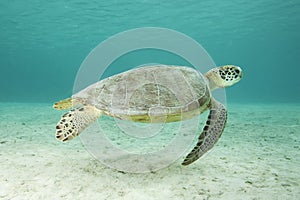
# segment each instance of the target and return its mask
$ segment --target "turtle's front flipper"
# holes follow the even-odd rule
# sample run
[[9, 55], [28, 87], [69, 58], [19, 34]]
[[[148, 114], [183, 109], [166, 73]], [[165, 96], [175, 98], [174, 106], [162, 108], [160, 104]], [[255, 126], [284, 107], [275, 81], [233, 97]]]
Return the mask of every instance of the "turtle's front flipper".
[[183, 165], [188, 165], [192, 163], [198, 159], [205, 153], [213, 147], [220, 137], [224, 129], [226, 123], [227, 117], [227, 111], [225, 107], [225, 106], [213, 99], [212, 100], [212, 106], [209, 114], [208, 119], [204, 128], [198, 139], [197, 145], [195, 146], [191, 152], [187, 155], [182, 164]]
[[67, 141], [72, 139], [80, 134], [86, 127], [92, 123], [101, 116], [102, 112], [93, 106], [84, 106], [72, 110], [64, 114], [61, 118], [56, 127], [56, 138], [61, 141]]

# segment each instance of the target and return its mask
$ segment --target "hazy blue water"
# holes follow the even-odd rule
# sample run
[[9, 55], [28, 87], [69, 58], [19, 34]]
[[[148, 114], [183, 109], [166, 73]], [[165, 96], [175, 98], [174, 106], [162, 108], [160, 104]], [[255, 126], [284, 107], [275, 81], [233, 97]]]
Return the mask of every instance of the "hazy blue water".
[[[190, 1], [133, 0], [127, 1], [85, 1], [81, 0], [67, 1], [46, 1], [28, 0], [26, 1], [0, 1], [0, 101], [54, 101], [71, 95], [73, 82], [82, 61], [95, 46], [112, 35], [133, 28], [150, 26], [170, 28], [184, 33], [198, 41], [209, 53], [217, 65], [229, 64], [236, 64], [242, 66], [244, 70], [244, 80], [234, 87], [227, 90], [228, 102], [283, 102], [299, 102], [300, 98], [300, 66], [300, 4], [299, 0], [281, 1], [272, 0], [258, 1], [237, 0], [227, 1], [218, 0]], [[166, 63], [181, 64], [179, 60], [171, 56], [163, 55], [158, 55]], [[124, 66], [136, 62], [129, 59], [124, 62]], [[146, 61], [151, 61], [152, 56]]]

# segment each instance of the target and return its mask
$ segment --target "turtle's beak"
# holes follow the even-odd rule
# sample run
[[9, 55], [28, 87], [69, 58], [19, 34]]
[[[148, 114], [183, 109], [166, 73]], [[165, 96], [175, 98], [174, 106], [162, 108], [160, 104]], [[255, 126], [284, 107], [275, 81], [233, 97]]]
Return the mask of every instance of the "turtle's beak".
[[241, 80], [243, 77], [243, 72], [241, 68], [240, 69], [241, 72], [240, 75]]
[[243, 72], [241, 68], [239, 67], [238, 68], [240, 71], [239, 76], [242, 80], [243, 74]]

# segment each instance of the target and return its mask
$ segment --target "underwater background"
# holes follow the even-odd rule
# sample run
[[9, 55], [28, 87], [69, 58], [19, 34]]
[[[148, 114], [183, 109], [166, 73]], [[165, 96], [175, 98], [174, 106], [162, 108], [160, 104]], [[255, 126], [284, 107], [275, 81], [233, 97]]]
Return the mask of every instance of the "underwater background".
[[[244, 72], [243, 80], [235, 86], [226, 90], [228, 102], [245, 103], [279, 103], [283, 102], [298, 103], [300, 99], [299, 85], [300, 61], [300, 0], [280, 1], [271, 0], [259, 1], [233, 0], [229, 1], [216, 0], [190, 1], [133, 0], [129, 1], [112, 0], [108, 1], [86, 1], [78, 0], [68, 1], [64, 0], [60, 1], [32, 0], [18, 1], [0, 1], [0, 91], [0, 102], [52, 102], [70, 96], [77, 71], [85, 58], [94, 47], [111, 36], [120, 32], [135, 28], [148, 27], [160, 27], [172, 29], [183, 33], [191, 37], [203, 46], [217, 65], [233, 64], [241, 66]], [[184, 61], [165, 53], [147, 51], [124, 59], [113, 64], [107, 76], [121, 71], [142, 63], [160, 62], [165, 64], [186, 65]]]
[[[277, 1], [273, 0], [256, 1], [242, 0], [109, 0], [56, 0], [52, 1], [40, 0], [12, 0], [0, 2], [0, 200], [76, 199], [171, 200], [233, 200], [237, 199], [254, 200], [300, 200], [300, 77], [300, 0]], [[197, 143], [197, 139], [205, 124], [209, 112], [202, 114], [199, 123], [182, 125], [188, 121], [167, 124], [159, 134], [147, 124], [138, 128], [148, 134], [157, 134], [138, 140], [128, 133], [141, 133], [135, 129], [124, 129], [125, 125], [107, 116], [101, 117], [95, 125], [101, 125], [100, 131], [86, 131], [69, 142], [63, 143], [55, 139], [56, 126], [63, 114], [69, 111], [59, 111], [52, 108], [52, 103], [71, 96], [78, 71], [85, 59], [96, 46], [116, 34], [129, 30], [144, 27], [159, 27], [178, 31], [192, 38], [203, 46], [217, 66], [231, 64], [240, 66], [243, 70], [243, 79], [237, 84], [226, 89], [228, 115], [226, 127], [220, 139], [211, 151], [189, 166], [181, 166], [183, 159]], [[172, 163], [167, 167], [152, 172], [153, 166], [158, 166], [159, 162], [151, 162], [150, 173], [127, 173], [104, 163], [94, 153], [102, 149], [105, 156], [115, 149], [102, 145], [91, 145], [83, 142], [104, 142], [98, 137], [104, 134], [115, 147], [127, 150], [132, 155], [142, 155], [148, 160], [153, 147], [165, 149], [170, 146], [177, 150], [181, 142], [172, 142], [177, 130], [183, 130], [182, 142], [186, 139], [188, 143]], [[148, 63], [159, 63], [173, 65], [191, 65], [188, 61], [181, 57], [165, 51], [154, 49], [143, 49], [125, 54], [114, 61], [105, 71], [102, 78]], [[135, 162], [126, 162], [126, 156], [119, 156], [117, 152], [115, 157], [107, 156], [114, 164], [123, 161], [130, 167], [137, 166]], [[171, 154], [166, 154], [156, 151], [163, 161], [168, 160]], [[195, 125], [198, 131], [190, 131]], [[188, 133], [193, 137], [193, 141], [187, 137]], [[142, 158], [136, 162], [144, 163]], [[127, 128], [134, 127], [132, 122]]]

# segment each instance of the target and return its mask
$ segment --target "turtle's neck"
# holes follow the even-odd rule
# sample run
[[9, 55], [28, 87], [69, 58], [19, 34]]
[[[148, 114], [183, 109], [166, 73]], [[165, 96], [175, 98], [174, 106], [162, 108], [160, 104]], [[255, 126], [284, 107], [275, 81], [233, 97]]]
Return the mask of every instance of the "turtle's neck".
[[214, 81], [212, 80], [214, 75], [212, 71], [210, 71], [206, 73], [205, 76], [204, 76], [209, 87], [210, 91], [212, 91], [218, 88], [218, 87]]

